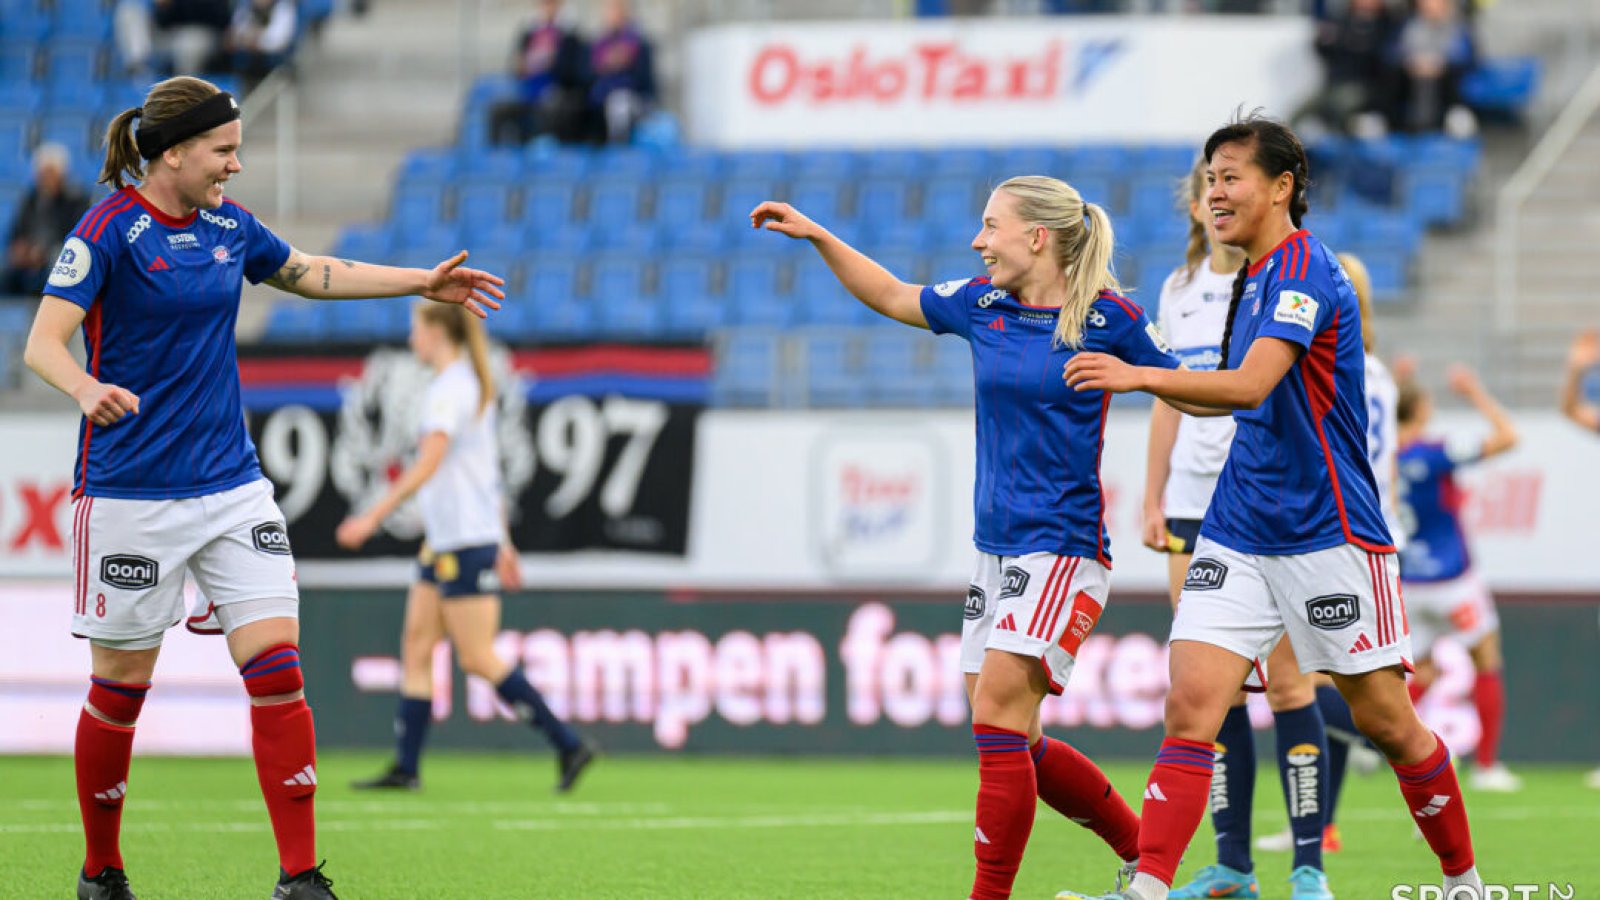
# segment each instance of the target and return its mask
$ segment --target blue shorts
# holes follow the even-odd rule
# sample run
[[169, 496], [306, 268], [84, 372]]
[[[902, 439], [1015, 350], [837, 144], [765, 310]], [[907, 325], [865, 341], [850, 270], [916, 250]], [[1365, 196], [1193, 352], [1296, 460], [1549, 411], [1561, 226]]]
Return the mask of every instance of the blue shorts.
[[497, 594], [500, 590], [500, 583], [494, 567], [499, 545], [483, 545], [436, 553], [424, 544], [418, 558], [418, 582], [437, 585], [441, 598]]
[[1192, 555], [1199, 537], [1200, 528], [1202, 523], [1200, 519], [1190, 519], [1168, 518], [1165, 523], [1169, 535], [1168, 548], [1171, 553], [1186, 555]]

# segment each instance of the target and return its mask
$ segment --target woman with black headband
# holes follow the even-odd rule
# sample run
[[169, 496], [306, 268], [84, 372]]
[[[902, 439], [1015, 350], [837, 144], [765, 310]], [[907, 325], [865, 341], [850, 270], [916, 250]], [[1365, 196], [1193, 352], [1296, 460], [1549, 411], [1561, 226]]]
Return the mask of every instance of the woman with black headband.
[[[298, 590], [285, 525], [244, 424], [234, 334], [243, 281], [264, 282], [311, 299], [409, 296], [456, 304], [479, 316], [499, 305], [501, 278], [461, 266], [465, 251], [429, 270], [393, 268], [307, 255], [289, 246], [223, 193], [226, 182], [241, 171], [238, 155], [242, 131], [236, 100], [204, 80], [180, 76], [154, 85], [142, 108], [123, 111], [109, 124], [103, 181], [117, 190], [90, 210], [69, 237], [50, 275], [27, 346], [25, 361], [39, 376], [75, 400], [83, 414], [75, 472], [73, 634], [90, 640], [93, 678], [75, 736], [76, 777], [87, 848], [76, 895], [82, 900], [132, 899], [119, 848], [121, 809], [125, 797], [134, 730], [166, 629], [181, 621], [184, 572], [192, 573], [208, 602], [196, 619], [215, 617], [251, 696], [252, 750], [280, 856], [274, 900], [319, 900], [335, 896], [316, 859], [313, 797], [317, 782], [312, 714], [304, 700], [298, 645]], [[67, 343], [81, 327], [88, 364], [75, 362]]]

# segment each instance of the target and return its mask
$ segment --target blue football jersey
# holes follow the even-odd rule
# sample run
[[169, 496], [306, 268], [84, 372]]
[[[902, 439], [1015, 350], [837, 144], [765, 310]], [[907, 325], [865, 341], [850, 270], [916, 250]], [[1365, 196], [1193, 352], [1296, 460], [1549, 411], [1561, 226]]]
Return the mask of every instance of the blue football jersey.
[[1452, 450], [1439, 441], [1417, 441], [1401, 447], [1398, 456], [1399, 492], [1402, 518], [1408, 525], [1408, 541], [1401, 554], [1401, 576], [1403, 581], [1430, 582], [1449, 580], [1464, 574], [1472, 564], [1460, 517], [1464, 494], [1453, 479], [1456, 467], [1481, 459], [1481, 453]]
[[1393, 552], [1394, 547], [1382, 514], [1375, 479], [1367, 454], [1367, 414], [1361, 322], [1357, 297], [1334, 254], [1308, 232], [1300, 229], [1250, 268], [1234, 321], [1227, 365], [1237, 369], [1255, 340], [1268, 337], [1286, 340], [1305, 351], [1257, 409], [1235, 411], [1236, 434], [1200, 533], [1236, 551], [1266, 555], [1301, 554], [1352, 543], [1374, 552]]
[[[1105, 526], [1100, 460], [1110, 395], [1101, 391], [1075, 392], [1064, 383], [1064, 366], [1078, 351], [1058, 345], [1054, 338], [1058, 309], [1027, 306], [981, 277], [925, 287], [920, 298], [923, 312], [933, 332], [958, 334], [970, 344], [976, 385], [976, 478], [974, 488], [975, 545], [984, 552], [1007, 556], [1046, 551], [1062, 555], [1095, 558], [1110, 566], [1109, 540]], [[1174, 368], [1180, 365], [1141, 308], [1113, 292], [1103, 292], [1093, 303], [1086, 323], [1082, 350], [1113, 354], [1135, 365]]]
[[200, 210], [181, 220], [164, 214], [131, 187], [121, 189], [90, 209], [67, 239], [43, 292], [86, 309], [83, 331], [89, 372], [98, 380], [123, 387], [140, 397], [140, 411], [108, 427], [80, 423], [74, 494], [129, 499], [176, 499], [221, 492], [261, 478], [255, 448], [245, 428], [234, 334], [244, 278], [256, 283], [274, 274], [287, 259], [291, 249], [244, 208], [226, 199], [217, 211]]

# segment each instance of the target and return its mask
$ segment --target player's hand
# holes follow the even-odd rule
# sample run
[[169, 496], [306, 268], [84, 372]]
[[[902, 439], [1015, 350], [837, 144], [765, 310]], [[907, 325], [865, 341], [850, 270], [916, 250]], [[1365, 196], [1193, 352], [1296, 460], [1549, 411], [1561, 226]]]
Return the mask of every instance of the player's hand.
[[1064, 379], [1067, 385], [1078, 391], [1101, 390], [1119, 393], [1139, 390], [1141, 386], [1138, 372], [1135, 368], [1118, 358], [1104, 353], [1079, 352], [1064, 366]]
[[505, 296], [503, 291], [504, 279], [483, 271], [460, 266], [468, 258], [468, 251], [463, 251], [435, 266], [421, 295], [427, 299], [439, 302], [459, 304], [482, 319], [487, 317], [486, 308], [498, 310]]
[[1446, 369], [1447, 386], [1455, 393], [1464, 397], [1471, 397], [1482, 389], [1481, 384], [1475, 373], [1468, 367], [1462, 364], [1453, 364]]
[[752, 227], [776, 232], [797, 239], [813, 239], [823, 234], [823, 229], [788, 203], [774, 201], [765, 201], [757, 206], [750, 215]]
[[515, 548], [508, 542], [500, 544], [496, 558], [494, 568], [502, 589], [508, 591], [514, 591], [522, 588], [523, 582], [519, 556]]
[[358, 515], [347, 518], [337, 527], [335, 537], [337, 543], [342, 547], [349, 550], [358, 550], [367, 542], [376, 531], [380, 523], [370, 515]]
[[95, 425], [108, 426], [120, 420], [126, 415], [139, 413], [139, 397], [133, 393], [113, 384], [93, 381], [78, 391], [75, 395], [83, 415]]
[[1163, 511], [1159, 505], [1146, 504], [1144, 508], [1142, 532], [1142, 541], [1144, 545], [1153, 550], [1164, 553], [1171, 552], [1169, 541], [1170, 536], [1165, 524], [1165, 519]]
[[1589, 329], [1580, 333], [1574, 340], [1569, 350], [1568, 361], [1569, 367], [1575, 370], [1585, 370], [1600, 364], [1600, 330]]

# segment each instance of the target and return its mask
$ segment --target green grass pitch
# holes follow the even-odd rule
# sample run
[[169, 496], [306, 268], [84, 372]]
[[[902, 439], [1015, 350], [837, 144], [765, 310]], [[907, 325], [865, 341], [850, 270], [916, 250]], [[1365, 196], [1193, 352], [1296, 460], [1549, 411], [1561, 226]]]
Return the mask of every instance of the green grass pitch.
[[[551, 795], [554, 767], [548, 756], [433, 754], [425, 762], [423, 792], [357, 794], [347, 782], [379, 770], [379, 755], [329, 752], [319, 760], [319, 852], [342, 900], [436, 898], [959, 898], [970, 887], [972, 806], [977, 772], [972, 760], [613, 757], [600, 760], [570, 796]], [[270, 832], [249, 760], [138, 758], [134, 762], [124, 823], [124, 854], [140, 900], [266, 898], [277, 868]], [[1578, 898], [1600, 898], [1600, 792], [1584, 788], [1579, 767], [1520, 768], [1528, 786], [1517, 795], [1468, 794], [1481, 870], [1492, 882], [1571, 882]], [[69, 898], [82, 850], [69, 758], [0, 758], [0, 899]], [[1327, 870], [1340, 900], [1385, 900], [1392, 884], [1438, 879], [1437, 864], [1413, 831], [1390, 774], [1351, 778], [1340, 814], [1346, 849], [1328, 857]], [[1114, 872], [1113, 856], [1094, 837], [1041, 806], [1014, 897], [1050, 899], [1059, 888], [1108, 889]], [[1274, 771], [1264, 770], [1258, 788], [1257, 833], [1280, 829], [1284, 810]], [[1288, 857], [1258, 853], [1256, 862], [1265, 898], [1287, 898]], [[1123, 762], [1107, 768], [1126, 796], [1141, 792], [1146, 762]], [[1179, 878], [1212, 860], [1208, 823], [1192, 845]]]

